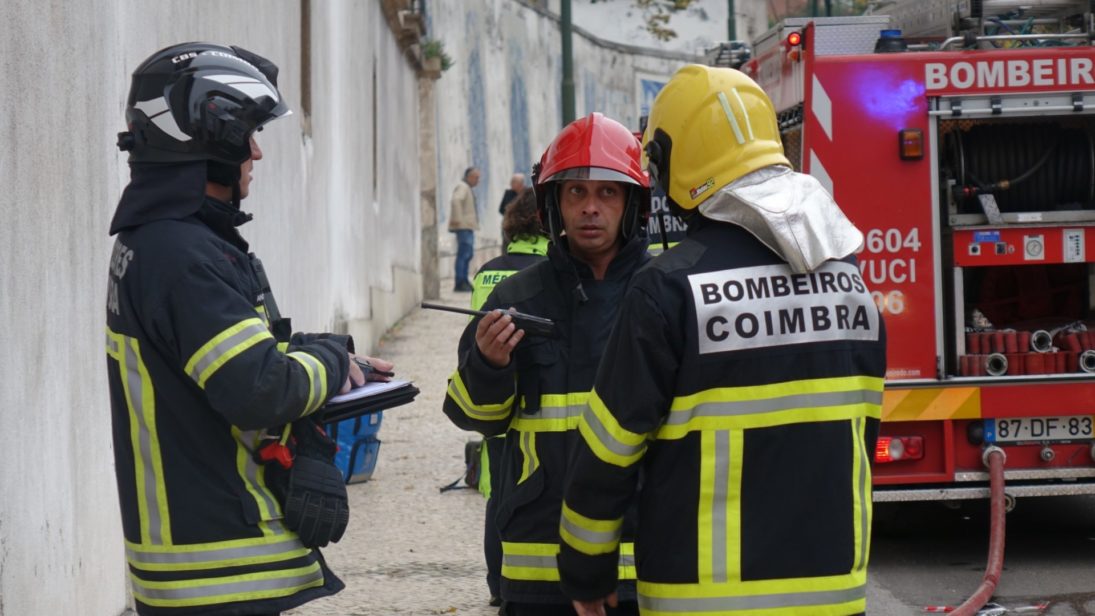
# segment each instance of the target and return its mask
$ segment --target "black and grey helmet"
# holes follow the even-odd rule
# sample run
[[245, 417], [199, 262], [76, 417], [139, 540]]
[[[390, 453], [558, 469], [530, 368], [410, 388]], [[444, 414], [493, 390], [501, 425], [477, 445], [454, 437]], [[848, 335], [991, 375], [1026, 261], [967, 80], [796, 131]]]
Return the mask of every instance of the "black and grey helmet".
[[128, 131], [119, 134], [118, 148], [130, 152], [129, 162], [143, 163], [175, 163], [193, 161], [205, 161], [237, 166], [250, 158], [250, 136], [268, 122], [291, 113], [276, 87], [278, 69], [273, 63], [258, 55], [237, 47], [197, 42], [173, 45], [152, 55], [134, 71], [126, 111]]

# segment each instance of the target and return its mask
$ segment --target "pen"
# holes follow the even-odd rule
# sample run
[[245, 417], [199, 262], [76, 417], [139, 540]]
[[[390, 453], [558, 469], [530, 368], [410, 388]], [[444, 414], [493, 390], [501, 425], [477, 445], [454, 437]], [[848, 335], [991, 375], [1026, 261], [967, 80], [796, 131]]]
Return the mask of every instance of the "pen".
[[390, 377], [394, 377], [394, 372], [380, 370], [371, 365], [370, 363], [357, 357], [354, 357], [354, 361], [365, 374], [373, 373], [381, 376]]

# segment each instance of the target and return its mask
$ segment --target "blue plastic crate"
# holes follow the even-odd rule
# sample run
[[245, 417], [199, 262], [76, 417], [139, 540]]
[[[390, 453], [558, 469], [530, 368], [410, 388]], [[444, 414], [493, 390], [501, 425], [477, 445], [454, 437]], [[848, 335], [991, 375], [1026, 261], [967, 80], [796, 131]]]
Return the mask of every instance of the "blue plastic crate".
[[339, 449], [335, 456], [335, 463], [342, 472], [348, 483], [362, 482], [371, 478], [375, 469], [381, 440], [377, 437], [382, 421], [382, 413], [375, 413], [341, 421], [327, 426], [328, 433], [338, 444]]

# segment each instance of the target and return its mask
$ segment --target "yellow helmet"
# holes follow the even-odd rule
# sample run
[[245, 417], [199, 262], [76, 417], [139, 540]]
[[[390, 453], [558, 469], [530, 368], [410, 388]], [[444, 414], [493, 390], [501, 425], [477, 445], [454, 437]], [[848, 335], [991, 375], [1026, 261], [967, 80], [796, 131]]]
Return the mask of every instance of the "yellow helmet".
[[678, 70], [657, 96], [652, 106], [643, 138], [644, 159], [652, 178], [668, 196], [670, 202], [687, 211], [691, 211], [724, 186], [753, 171], [772, 165], [791, 165], [784, 155], [774, 108], [769, 98], [753, 80], [738, 70], [690, 64]]

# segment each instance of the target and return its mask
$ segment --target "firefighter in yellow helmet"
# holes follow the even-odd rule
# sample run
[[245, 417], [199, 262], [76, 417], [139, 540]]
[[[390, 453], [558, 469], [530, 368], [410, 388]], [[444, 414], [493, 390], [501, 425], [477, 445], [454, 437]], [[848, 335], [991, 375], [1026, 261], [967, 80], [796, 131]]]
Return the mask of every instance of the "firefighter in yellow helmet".
[[639, 492], [639, 527], [635, 543], [640, 611], [644, 614], [846, 615], [864, 613], [871, 506], [871, 455], [877, 435], [885, 367], [885, 327], [853, 257], [864, 238], [815, 179], [792, 171], [783, 153], [772, 103], [753, 81], [736, 70], [690, 65], [679, 70], [655, 99], [643, 141], [651, 178], [667, 193], [671, 207], [688, 219], [689, 236], [636, 275], [622, 306], [579, 427], [581, 436], [568, 471], [560, 522], [561, 551], [558, 557], [562, 588], [581, 615], [603, 614], [605, 602], [611, 604], [620, 527], [632, 493]]

